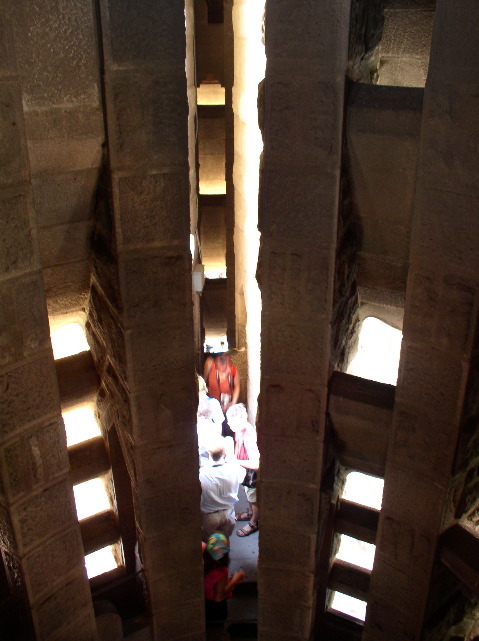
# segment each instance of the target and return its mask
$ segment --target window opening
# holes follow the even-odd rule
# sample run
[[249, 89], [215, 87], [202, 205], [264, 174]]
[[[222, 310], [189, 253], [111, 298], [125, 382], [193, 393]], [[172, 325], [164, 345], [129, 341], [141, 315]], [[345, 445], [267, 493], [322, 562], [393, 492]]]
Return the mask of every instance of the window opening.
[[381, 510], [384, 483], [383, 479], [365, 474], [357, 471], [352, 471], [347, 474], [345, 483], [341, 498], [369, 507]]
[[225, 88], [218, 82], [203, 82], [197, 89], [197, 105], [225, 105]]
[[358, 599], [337, 591], [333, 591], [330, 605], [328, 608], [329, 611], [335, 611], [340, 614], [345, 614], [359, 621], [364, 622], [366, 617], [366, 611], [367, 605], [365, 601]]
[[73, 487], [74, 494], [78, 519], [79, 521], [95, 514], [111, 509], [105, 485], [101, 477], [78, 484]]
[[358, 348], [347, 369], [347, 373], [363, 378], [389, 384], [396, 385], [398, 372], [402, 334], [401, 330], [395, 328], [374, 317], [368, 317], [362, 323], [359, 331]]
[[64, 422], [67, 440], [67, 446], [70, 447], [79, 443], [102, 435], [95, 417], [94, 408], [93, 404], [89, 404], [84, 406], [63, 412], [62, 414]]
[[336, 558], [347, 562], [365, 569], [372, 570], [374, 561], [376, 545], [372, 544], [354, 538], [344, 534], [340, 534], [340, 544]]
[[51, 340], [54, 358], [56, 360], [82, 352], [90, 349], [85, 335], [84, 328], [78, 323], [70, 323], [51, 331]]
[[117, 568], [118, 564], [115, 558], [113, 550], [113, 546], [108, 546], [85, 556], [85, 566], [87, 571], [87, 575], [89, 579], [105, 573]]

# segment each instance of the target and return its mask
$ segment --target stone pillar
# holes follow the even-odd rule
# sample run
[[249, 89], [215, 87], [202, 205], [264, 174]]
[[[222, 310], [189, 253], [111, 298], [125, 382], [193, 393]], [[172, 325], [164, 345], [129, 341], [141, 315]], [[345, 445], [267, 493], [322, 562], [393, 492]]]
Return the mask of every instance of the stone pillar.
[[267, 62], [264, 89], [264, 154], [260, 177], [259, 228], [261, 235], [260, 261], [258, 272], [262, 297], [262, 370], [258, 434], [261, 454], [259, 589], [259, 640], [300, 641], [311, 638], [316, 610], [316, 575], [323, 532], [322, 527], [329, 505], [320, 506], [321, 485], [326, 470], [323, 461], [328, 377], [330, 373], [331, 329], [339, 195], [345, 72], [347, 65], [350, 1], [328, 3], [309, 0], [293, 3], [283, 0], [267, 0], [266, 5], [265, 41]]
[[479, 8], [475, 0], [437, 1], [428, 80], [425, 88], [414, 218], [404, 322], [403, 341], [392, 430], [386, 470], [384, 494], [363, 641], [420, 640], [438, 537], [441, 526], [448, 482], [457, 441], [478, 316], [479, 284], [479, 220], [477, 215], [479, 174], [479, 97], [477, 91], [479, 79], [479, 43], [477, 31]]
[[204, 639], [202, 574], [196, 420], [197, 387], [195, 378], [192, 310], [190, 233], [190, 194], [188, 152], [188, 105], [185, 66], [185, 1], [176, 0], [160, 3], [152, 0], [133, 4], [127, 0], [112, 3], [100, 0], [105, 79], [105, 99], [119, 291], [117, 303], [111, 298], [103, 310], [117, 341], [107, 376], [118, 392], [124, 411], [116, 424], [131, 476], [140, 550], [144, 567], [155, 640]]
[[[0, 172], [0, 334], [1, 338], [0, 379], [0, 564], [6, 572], [13, 605], [19, 595], [26, 594], [36, 641], [56, 641], [75, 638], [81, 641], [93, 641], [96, 637], [96, 628], [69, 472], [65, 432], [62, 420], [57, 382], [50, 340], [45, 291], [39, 260], [38, 240], [23, 111], [25, 100], [20, 60], [29, 43], [17, 39], [9, 6], [0, 10], [1, 31], [0, 104], [1, 151]], [[2, 622], [2, 635], [20, 639], [20, 630], [12, 620], [12, 630]], [[21, 638], [31, 638], [26, 624]], [[30, 615], [26, 612], [20, 613], [27, 621]]]

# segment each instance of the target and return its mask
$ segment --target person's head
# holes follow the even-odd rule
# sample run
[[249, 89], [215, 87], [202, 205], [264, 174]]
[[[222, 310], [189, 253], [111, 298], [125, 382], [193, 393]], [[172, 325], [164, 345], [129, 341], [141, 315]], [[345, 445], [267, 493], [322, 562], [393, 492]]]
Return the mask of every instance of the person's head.
[[229, 408], [226, 413], [226, 417], [228, 424], [233, 432], [243, 429], [248, 421], [248, 417], [246, 408], [243, 403], [237, 403]]
[[212, 443], [208, 449], [208, 451], [212, 459], [216, 462], [222, 459], [225, 455], [225, 449], [224, 440], [221, 436], [220, 438], [216, 440]]
[[229, 539], [223, 534], [218, 532], [211, 535], [206, 542], [206, 546], [204, 549], [205, 573], [214, 567], [227, 566], [229, 563], [229, 551], [230, 553]]
[[198, 391], [198, 395], [207, 394], [208, 390], [207, 386], [202, 376], [198, 375], [197, 374]]
[[197, 409], [197, 419], [202, 418], [208, 420], [212, 420], [213, 414], [211, 407], [206, 398], [200, 398]]
[[229, 358], [226, 353], [221, 353], [216, 357], [215, 362], [216, 367], [220, 372], [224, 372], [227, 370], [229, 362]]

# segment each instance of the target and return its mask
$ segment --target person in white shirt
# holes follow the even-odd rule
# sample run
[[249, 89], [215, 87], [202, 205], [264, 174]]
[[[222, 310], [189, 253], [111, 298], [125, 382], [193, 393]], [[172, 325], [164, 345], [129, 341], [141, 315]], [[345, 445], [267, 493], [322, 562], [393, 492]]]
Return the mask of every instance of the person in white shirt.
[[201, 485], [201, 490], [202, 538], [205, 542], [214, 532], [220, 532], [229, 537], [233, 532], [235, 525], [235, 512], [234, 507], [238, 500], [239, 485], [243, 481], [246, 471], [234, 458], [228, 461], [225, 457], [225, 442], [222, 437], [209, 449], [210, 461], [200, 468], [199, 477]]

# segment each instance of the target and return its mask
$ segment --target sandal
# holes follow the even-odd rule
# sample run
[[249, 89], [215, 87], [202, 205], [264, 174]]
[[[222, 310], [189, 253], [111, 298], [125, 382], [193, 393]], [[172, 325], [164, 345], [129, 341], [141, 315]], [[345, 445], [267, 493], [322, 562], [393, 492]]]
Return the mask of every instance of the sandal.
[[235, 520], [238, 521], [249, 521], [249, 520], [252, 516], [252, 514], [250, 514], [246, 511], [235, 515]]
[[[258, 525], [256, 524], [254, 525], [250, 522], [245, 526], [236, 532], [239, 537], [245, 537], [250, 535], [258, 530]], [[249, 531], [245, 528], [249, 526]]]

